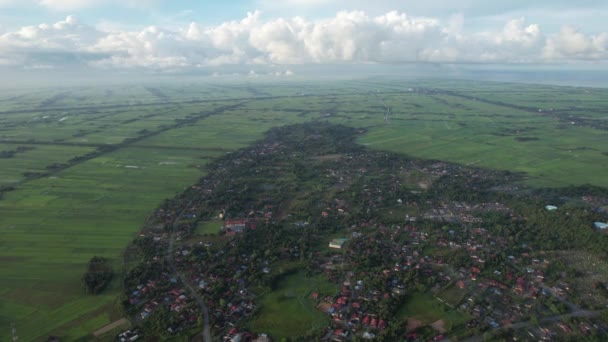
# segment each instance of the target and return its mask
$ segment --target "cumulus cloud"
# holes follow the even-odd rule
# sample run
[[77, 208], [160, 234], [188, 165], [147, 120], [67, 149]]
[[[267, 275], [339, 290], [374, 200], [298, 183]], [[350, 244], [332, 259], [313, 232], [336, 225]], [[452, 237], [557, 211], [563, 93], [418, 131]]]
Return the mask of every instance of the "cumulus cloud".
[[52, 24], [41, 24], [37, 26], [25, 26], [16, 31], [11, 31], [0, 35], [0, 63], [6, 65], [22, 65], [25, 69], [37, 65], [51, 66], [60, 64], [83, 63], [96, 58], [105, 58], [105, 55], [95, 55], [87, 49], [103, 36], [103, 34], [89, 26], [81, 24], [75, 17], [69, 15], [66, 19]]
[[[312, 20], [301, 17], [264, 20], [259, 12], [250, 12], [242, 20], [229, 21], [209, 28], [194, 22], [176, 31], [154, 26], [136, 30], [117, 29], [106, 31], [82, 23], [72, 16], [56, 23], [22, 27], [18, 30], [0, 33], [0, 64], [30, 67], [36, 65], [53, 66], [62, 62], [104, 68], [127, 68], [178, 69], [237, 64], [370, 63], [431, 62], [460, 63], [529, 63], [587, 60], [606, 60], [608, 56], [608, 33], [588, 35], [567, 26], [557, 33], [544, 33], [540, 26], [519, 18], [508, 21], [498, 29], [479, 32], [465, 32], [463, 28], [465, 19], [459, 14], [444, 22], [435, 18], [414, 17], [395, 11], [372, 17], [362, 11], [343, 11], [328, 19]], [[281, 76], [290, 76], [292, 72], [281, 72]]]
[[596, 60], [608, 58], [608, 33], [603, 33], [593, 36], [588, 36], [569, 26], [564, 26], [559, 33], [548, 39], [544, 51], [545, 57], [549, 59], [579, 59]]

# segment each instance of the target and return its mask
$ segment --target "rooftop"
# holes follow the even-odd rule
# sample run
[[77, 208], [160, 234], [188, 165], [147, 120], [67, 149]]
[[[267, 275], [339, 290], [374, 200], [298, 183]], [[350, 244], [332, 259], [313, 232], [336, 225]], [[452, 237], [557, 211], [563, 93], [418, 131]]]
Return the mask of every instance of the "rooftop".
[[599, 222], [595, 222], [594, 225], [596, 228], [601, 229], [608, 229], [608, 223]]

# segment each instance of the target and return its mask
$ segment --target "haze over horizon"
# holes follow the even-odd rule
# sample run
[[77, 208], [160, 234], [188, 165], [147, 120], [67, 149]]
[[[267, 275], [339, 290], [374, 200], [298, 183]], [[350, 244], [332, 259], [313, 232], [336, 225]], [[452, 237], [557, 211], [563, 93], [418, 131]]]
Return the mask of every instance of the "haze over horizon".
[[527, 71], [538, 69], [557, 71], [568, 70], [605, 70], [608, 54], [608, 30], [602, 22], [608, 13], [608, 3], [604, 1], [586, 0], [575, 3], [567, 1], [513, 1], [497, 3], [478, 0], [408, 2], [386, 1], [294, 0], [281, 1], [259, 0], [241, 0], [222, 3], [212, 2], [148, 0], [110, 1], [88, 0], [0, 0], [0, 70], [7, 78], [29, 80], [52, 78], [62, 74], [66, 78], [87, 76], [103, 78], [109, 75], [177, 75], [188, 74], [253, 76], [263, 74], [278, 77], [294, 76], [304, 66], [334, 65], [339, 70], [356, 65], [352, 73], [382, 72], [383, 67], [410, 64], [431, 64], [429, 77], [438, 66], [448, 65], [440, 73], [466, 75], [469, 70], [482, 69]]

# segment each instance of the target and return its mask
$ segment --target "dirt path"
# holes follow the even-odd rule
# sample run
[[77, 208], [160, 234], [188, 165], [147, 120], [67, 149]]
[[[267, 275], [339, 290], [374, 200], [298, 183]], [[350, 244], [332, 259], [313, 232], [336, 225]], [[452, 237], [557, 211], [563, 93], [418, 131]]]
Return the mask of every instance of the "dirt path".
[[117, 328], [121, 326], [129, 324], [129, 322], [126, 318], [122, 318], [109, 324], [99, 329], [92, 334], [96, 337], [100, 336]]

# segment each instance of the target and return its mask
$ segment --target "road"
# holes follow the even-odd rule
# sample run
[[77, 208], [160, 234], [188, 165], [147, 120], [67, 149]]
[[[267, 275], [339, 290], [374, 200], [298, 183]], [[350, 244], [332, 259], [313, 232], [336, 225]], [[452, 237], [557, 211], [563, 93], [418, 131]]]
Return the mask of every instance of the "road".
[[[551, 316], [543, 318], [537, 321], [540, 324], [553, 323], [558, 322], [564, 319], [571, 318], [588, 318], [597, 317], [602, 311], [579, 310], [579, 311], [572, 313], [560, 315]], [[488, 331], [493, 335], [499, 332], [510, 330], [516, 330], [535, 326], [532, 321], [525, 321], [502, 327], [497, 329], [492, 330]], [[478, 335], [467, 338], [462, 342], [480, 342], [484, 341], [484, 334]]]
[[203, 315], [203, 329], [201, 333], [201, 336], [204, 342], [212, 342], [211, 330], [209, 320], [209, 313], [206, 304], [189, 282], [177, 269], [174, 262], [174, 250], [175, 232], [181, 217], [190, 206], [197, 198], [196, 197], [188, 203], [176, 217], [172, 224], [171, 233], [169, 239], [169, 245], [167, 251], [167, 260], [173, 272], [176, 276], [185, 286], [190, 296], [195, 299], [199, 306]]
[[573, 303], [568, 301], [559, 295], [551, 288], [547, 286], [543, 285], [542, 284], [542, 289], [550, 293], [552, 296], [565, 305], [569, 307], [570, 310], [574, 313], [581, 311], [582, 311], [579, 306]]

